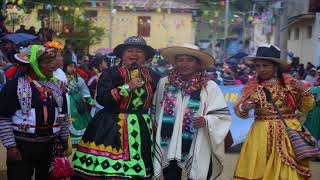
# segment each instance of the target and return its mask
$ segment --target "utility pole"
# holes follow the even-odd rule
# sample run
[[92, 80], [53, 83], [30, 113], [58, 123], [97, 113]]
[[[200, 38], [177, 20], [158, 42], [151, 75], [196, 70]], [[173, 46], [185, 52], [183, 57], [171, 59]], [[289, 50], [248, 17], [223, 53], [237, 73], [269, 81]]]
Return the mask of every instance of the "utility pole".
[[224, 33], [224, 57], [223, 62], [224, 62], [226, 58], [227, 60], [227, 54], [228, 56], [227, 49], [227, 41], [228, 35], [229, 19], [229, 0], [226, 0], [225, 3], [225, 18]]
[[275, 30], [275, 45], [279, 47], [281, 50], [281, 57], [282, 59], [286, 59], [287, 57], [287, 49], [288, 31], [288, 0], [280, 0], [282, 1], [278, 1], [274, 4], [274, 8], [277, 9], [276, 23]]
[[109, 27], [109, 48], [112, 48], [112, 30], [113, 16], [114, 1], [115, 0], [110, 0], [110, 9], [109, 24], [110, 24]]
[[280, 43], [281, 55], [281, 59], [286, 59], [287, 57], [287, 50], [288, 32], [288, 10], [287, 12], [288, 6], [288, 0], [282, 0], [282, 12], [280, 18]]

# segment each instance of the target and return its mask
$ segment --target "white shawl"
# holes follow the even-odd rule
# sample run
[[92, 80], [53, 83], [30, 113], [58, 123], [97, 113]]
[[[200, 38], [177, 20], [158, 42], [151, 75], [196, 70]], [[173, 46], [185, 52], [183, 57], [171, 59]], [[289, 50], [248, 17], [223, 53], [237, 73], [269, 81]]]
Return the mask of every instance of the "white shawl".
[[211, 179], [217, 179], [222, 172], [223, 165], [221, 157], [224, 153], [224, 139], [227, 134], [231, 124], [231, 119], [223, 94], [217, 84], [213, 81], [209, 81], [206, 86], [202, 88], [200, 96], [200, 106], [197, 115], [204, 116], [207, 122], [207, 126], [203, 128], [200, 128], [194, 136], [189, 155], [184, 164], [178, 161], [181, 160], [182, 127], [184, 112], [184, 110], [187, 106], [189, 99], [189, 95], [182, 96], [180, 90], [177, 95], [176, 117], [175, 118], [173, 133], [168, 148], [164, 149], [160, 146], [161, 138], [161, 132], [163, 109], [163, 104], [161, 104], [163, 96], [165, 83], [168, 83], [168, 78], [164, 77], [159, 81], [157, 91], [154, 97], [155, 114], [153, 118], [157, 125], [155, 151], [155, 155], [153, 163], [154, 164], [155, 178], [156, 178], [162, 175], [162, 169], [168, 166], [168, 160], [176, 159], [180, 167], [187, 172], [189, 178], [196, 180], [206, 180], [210, 163], [210, 155], [212, 158], [212, 175]]

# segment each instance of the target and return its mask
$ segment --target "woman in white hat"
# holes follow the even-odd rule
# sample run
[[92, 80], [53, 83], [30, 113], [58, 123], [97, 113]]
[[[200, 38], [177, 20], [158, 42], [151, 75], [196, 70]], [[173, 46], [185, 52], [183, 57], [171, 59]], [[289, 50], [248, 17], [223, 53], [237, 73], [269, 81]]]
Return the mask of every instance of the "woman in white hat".
[[165, 60], [174, 65], [175, 67], [168, 75], [160, 80], [158, 86], [154, 101], [156, 113], [154, 119], [157, 124], [154, 164], [155, 178], [163, 178], [167, 180], [181, 179], [182, 171], [186, 171], [188, 179], [205, 180], [210, 178], [214, 178], [220, 175], [222, 170], [221, 155], [224, 147], [223, 145], [224, 139], [228, 132], [231, 123], [231, 119], [229, 113], [223, 94], [217, 84], [213, 81], [209, 80], [205, 70], [214, 63], [214, 58], [210, 55], [204, 52], [200, 51], [198, 47], [193, 45], [185, 45], [183, 46], [171, 47], [164, 49], [161, 53]]
[[[240, 97], [236, 103], [234, 108], [237, 115], [241, 118], [247, 118], [249, 110], [255, 110], [255, 120], [242, 147], [239, 159], [233, 179], [243, 180], [244, 179], [256, 179], [271, 180], [285, 179], [289, 180], [308, 179], [311, 175], [308, 160], [300, 160], [296, 158], [294, 151], [287, 134], [285, 125], [278, 114], [277, 109], [282, 115], [289, 127], [297, 130], [301, 129], [301, 125], [295, 114], [296, 109], [306, 114], [314, 105], [314, 100], [309, 88], [303, 83], [288, 75], [282, 73], [282, 69], [286, 64], [285, 60], [280, 59], [280, 49], [272, 45], [260, 46], [257, 50], [256, 56], [250, 56], [246, 59], [253, 61], [257, 75], [248, 82], [244, 88]], [[273, 105], [272, 101], [276, 104], [277, 108]]]

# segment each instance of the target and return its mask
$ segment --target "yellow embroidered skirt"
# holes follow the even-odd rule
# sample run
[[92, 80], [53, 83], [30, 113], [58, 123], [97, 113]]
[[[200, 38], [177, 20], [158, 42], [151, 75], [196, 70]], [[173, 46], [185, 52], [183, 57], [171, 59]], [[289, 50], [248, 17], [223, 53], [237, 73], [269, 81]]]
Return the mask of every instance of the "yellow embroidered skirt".
[[[294, 180], [307, 179], [311, 176], [309, 166], [308, 160], [304, 160], [302, 161], [295, 158], [294, 152], [286, 132], [285, 126], [281, 120], [256, 120], [252, 125], [251, 129], [248, 134], [247, 138], [243, 145], [234, 175], [234, 180]], [[292, 128], [296, 129], [301, 128], [300, 122], [296, 119], [289, 119], [285, 122]]]

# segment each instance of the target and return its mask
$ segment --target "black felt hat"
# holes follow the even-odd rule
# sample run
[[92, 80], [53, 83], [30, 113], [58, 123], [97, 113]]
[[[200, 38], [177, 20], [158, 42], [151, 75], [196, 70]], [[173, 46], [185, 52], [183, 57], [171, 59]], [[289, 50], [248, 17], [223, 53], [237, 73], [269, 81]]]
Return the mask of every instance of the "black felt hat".
[[145, 51], [147, 60], [148, 59], [151, 58], [155, 55], [155, 51], [151, 46], [147, 45], [147, 44], [143, 37], [139, 36], [131, 36], [126, 39], [123, 44], [120, 44], [114, 48], [113, 52], [118, 58], [122, 58], [123, 51], [130, 46], [136, 46], [141, 48]]
[[279, 48], [273, 45], [261, 45], [263, 46], [259, 46], [258, 48], [255, 56], [249, 56], [245, 57], [246, 60], [253, 61], [257, 59], [261, 59], [268, 60], [272, 61], [284, 66], [288, 65], [287, 61], [285, 59], [281, 59], [281, 52]]

